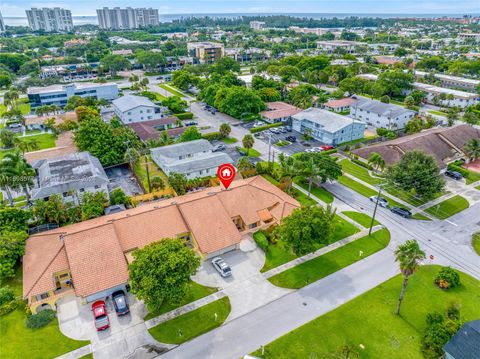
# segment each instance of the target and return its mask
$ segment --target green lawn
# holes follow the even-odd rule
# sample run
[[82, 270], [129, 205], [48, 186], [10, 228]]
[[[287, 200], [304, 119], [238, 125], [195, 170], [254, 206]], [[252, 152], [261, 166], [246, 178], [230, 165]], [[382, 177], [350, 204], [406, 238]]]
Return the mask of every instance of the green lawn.
[[207, 287], [199, 284], [193, 281], [191, 281], [188, 286], [185, 296], [180, 303], [176, 304], [169, 303], [168, 301], [163, 303], [159, 310], [149, 312], [144, 319], [148, 320], [187, 304], [209, 295], [216, 292], [218, 290], [215, 288]]
[[[356, 346], [360, 359], [378, 358], [399, 359], [423, 359], [420, 350], [420, 341], [426, 326], [425, 319], [427, 314], [436, 311], [442, 314], [451, 302], [458, 302], [461, 307], [462, 320], [469, 321], [480, 318], [480, 307], [478, 303], [480, 296], [480, 281], [460, 272], [461, 286], [447, 291], [439, 289], [433, 282], [440, 266], [423, 266], [410, 280], [399, 317], [394, 312], [402, 282], [402, 276], [398, 275], [334, 310], [296, 329], [265, 346], [264, 358], [286, 359], [295, 358], [346, 358], [339, 355], [339, 349], [347, 343]], [[257, 351], [254, 355], [261, 357], [261, 352]]]
[[221, 325], [226, 320], [231, 309], [228, 297], [224, 297], [218, 300], [175, 318], [149, 329], [150, 334], [159, 342], [173, 344], [179, 344], [189, 340], [213, 329]]
[[[0, 340], [1, 344], [0, 353], [0, 359], [8, 359], [36, 359], [53, 358], [68, 352], [89, 344], [89, 341], [76, 341], [66, 337], [59, 331], [57, 318], [41, 329], [30, 329], [25, 327], [24, 323], [26, 316], [24, 309], [18, 309], [8, 314], [0, 317]], [[2, 285], [7, 285], [14, 289], [16, 295], [21, 296], [22, 292], [22, 277], [21, 266], [17, 267], [15, 277], [6, 281]]]
[[314, 205], [317, 205], [317, 203], [314, 199], [310, 198], [305, 194], [299, 190], [295, 188], [291, 188], [291, 196], [295, 198], [302, 206], [306, 207]]
[[431, 219], [420, 213], [417, 213], [413, 214], [411, 218], [416, 220], [420, 220], [431, 221]]
[[[375, 232], [370, 236], [363, 237], [314, 259], [310, 260], [269, 278], [269, 281], [276, 286], [288, 288], [300, 288], [305, 286], [329, 275], [362, 259], [386, 247], [390, 240], [390, 233], [386, 228]], [[362, 250], [362, 256], [359, 255]]]
[[440, 192], [436, 194], [430, 199], [426, 200], [419, 198], [414, 197], [413, 195], [389, 185], [387, 185], [383, 187], [386, 192], [408, 203], [413, 206], [419, 206], [448, 193], [449, 192]]
[[363, 181], [372, 185], [376, 185], [384, 182], [384, 179], [372, 177], [367, 169], [352, 162], [347, 159], [342, 159], [339, 163], [342, 167], [343, 171]]
[[[140, 158], [140, 160], [135, 163], [134, 167], [134, 171], [136, 175], [141, 183], [146, 193], [148, 193], [148, 180], [146, 170], [145, 162], [144, 158]], [[148, 166], [150, 181], [153, 177], [157, 176], [161, 177], [165, 184], [165, 188], [169, 187], [168, 178], [164, 172], [152, 161], [151, 155], [147, 155], [147, 166]]]
[[[266, 260], [261, 272], [264, 272], [297, 258], [297, 256], [285, 242], [279, 239], [275, 244], [269, 244], [266, 250]], [[350, 236], [360, 231], [359, 229], [336, 214], [335, 219], [335, 229], [329, 244]], [[261, 232], [256, 232], [254, 235], [255, 240], [261, 237], [262, 240], [266, 236]], [[315, 247], [315, 251], [325, 246], [325, 244], [318, 243]]]
[[159, 84], [159, 88], [160, 87], [173, 94], [180, 97], [185, 97], [185, 95], [178, 90], [173, 87], [174, 86], [168, 85], [168, 86], [164, 84]]
[[[332, 203], [334, 199], [333, 195], [328, 191], [322, 187], [319, 187], [312, 183], [311, 194], [316, 197], [322, 201], [326, 203]], [[308, 182], [304, 179], [299, 177], [295, 177], [294, 179], [294, 183], [298, 185], [307, 191], [308, 191]]]
[[[34, 136], [20, 137], [17, 138], [21, 141], [30, 141], [34, 138], [37, 142], [40, 150], [51, 148], [55, 147], [55, 143], [56, 137], [54, 134], [44, 133], [42, 134]], [[13, 151], [13, 149], [10, 149], [6, 150], [0, 150], [0, 159], [4, 157], [7, 153], [9, 153]]]
[[[467, 185], [475, 182], [480, 181], [480, 172], [476, 172], [474, 171], [468, 170], [469, 175], [468, 176], [466, 179], [466, 183]], [[463, 168], [466, 170], [468, 169]]]
[[472, 234], [472, 245], [477, 254], [480, 256], [480, 232], [479, 232]]
[[450, 217], [457, 213], [458, 213], [469, 207], [469, 202], [463, 197], [459, 195], [455, 195], [455, 196], [440, 203], [428, 208], [424, 211], [440, 219], [445, 219]]
[[[371, 224], [372, 218], [366, 214], [358, 212], [352, 211], [344, 211], [346, 212], [341, 212], [345, 215], [361, 225], [366, 228], [369, 228]], [[375, 226], [381, 224], [376, 220], [374, 220], [373, 225]]]
[[232, 137], [228, 137], [221, 140], [223, 141], [223, 142], [227, 144], [232, 144], [238, 142], [238, 140], [236, 138]]
[[249, 157], [258, 157], [262, 154], [260, 152], [253, 148], [248, 149], [243, 147], [237, 147], [237, 149], [240, 153], [245, 154]]
[[440, 111], [434, 110], [428, 110], [429, 113], [434, 114], [439, 116], [443, 116], [445, 117], [448, 115], [445, 113]]

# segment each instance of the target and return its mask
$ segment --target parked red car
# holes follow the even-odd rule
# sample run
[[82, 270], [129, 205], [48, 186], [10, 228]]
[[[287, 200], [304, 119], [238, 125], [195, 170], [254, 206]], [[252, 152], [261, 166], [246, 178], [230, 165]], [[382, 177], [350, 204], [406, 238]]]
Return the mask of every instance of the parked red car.
[[327, 151], [333, 149], [333, 146], [325, 145], [320, 145], [322, 146], [318, 146], [324, 151]]
[[105, 302], [102, 300], [101, 300], [94, 302], [92, 305], [92, 310], [94, 315], [95, 325], [97, 331], [102, 331], [108, 329], [110, 325], [107, 312]]

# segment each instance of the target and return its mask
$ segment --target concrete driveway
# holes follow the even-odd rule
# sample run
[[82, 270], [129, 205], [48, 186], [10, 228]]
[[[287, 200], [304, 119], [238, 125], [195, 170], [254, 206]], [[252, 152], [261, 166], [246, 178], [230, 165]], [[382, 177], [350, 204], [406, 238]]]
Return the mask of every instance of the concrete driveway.
[[111, 299], [106, 301], [108, 314], [110, 322], [110, 328], [101, 332], [96, 331], [91, 310], [91, 303], [87, 304], [82, 304], [78, 298], [72, 295], [60, 299], [57, 304], [57, 313], [60, 329], [63, 334], [73, 339], [80, 340], [90, 340], [95, 358], [122, 358], [137, 357], [141, 351], [141, 357], [146, 358], [153, 357], [166, 350], [169, 346], [159, 343], [153, 339], [148, 332], [143, 319], [146, 313], [145, 305], [140, 301], [136, 300], [133, 295], [128, 294], [128, 298], [130, 305], [130, 314], [120, 317], [116, 315]]
[[291, 290], [277, 287], [271, 284], [260, 272], [265, 260], [264, 252], [259, 248], [250, 236], [246, 236], [240, 243], [240, 249], [220, 255], [232, 269], [232, 277], [222, 278], [219, 273], [215, 270], [211, 264], [211, 260], [204, 261], [197, 273], [192, 279], [200, 284], [212, 287], [216, 287], [222, 289], [229, 298], [232, 309], [227, 321], [234, 319], [260, 307], [289, 293]]

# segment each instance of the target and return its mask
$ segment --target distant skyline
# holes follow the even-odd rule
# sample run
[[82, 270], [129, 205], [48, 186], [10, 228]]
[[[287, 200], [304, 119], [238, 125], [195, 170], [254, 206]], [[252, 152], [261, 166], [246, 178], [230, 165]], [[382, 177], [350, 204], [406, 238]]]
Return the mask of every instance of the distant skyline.
[[96, 15], [96, 9], [103, 7], [150, 7], [157, 8], [160, 14], [200, 14], [245, 13], [259, 14], [266, 13], [280, 13], [296, 15], [294, 13], [333, 13], [366, 14], [449, 14], [455, 15], [480, 13], [480, 0], [374, 0], [369, 1], [355, 0], [251, 0], [222, 1], [218, 0], [186, 0], [179, 2], [170, 2], [147, 0], [128, 1], [122, 0], [111, 0], [51, 1], [40, 2], [36, 0], [31, 1], [21, 0], [0, 0], [0, 9], [4, 17], [25, 17], [25, 10], [34, 7], [62, 7], [71, 10], [73, 16], [91, 16]]

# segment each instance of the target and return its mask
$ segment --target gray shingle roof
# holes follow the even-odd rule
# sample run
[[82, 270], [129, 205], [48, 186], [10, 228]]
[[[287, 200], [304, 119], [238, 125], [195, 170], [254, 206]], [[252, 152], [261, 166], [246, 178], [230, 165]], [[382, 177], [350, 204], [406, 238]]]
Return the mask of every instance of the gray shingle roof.
[[403, 107], [393, 104], [388, 104], [377, 100], [373, 100], [362, 98], [361, 97], [354, 107], [377, 114], [387, 117], [391, 118], [395, 118], [404, 114], [408, 113], [415, 114], [415, 111], [403, 108]]
[[[309, 108], [291, 117], [298, 120], [307, 120], [312, 122], [317, 123], [322, 126], [322, 130], [327, 132], [334, 133], [344, 128], [353, 123], [353, 119], [348, 117], [344, 116], [325, 110], [317, 108]], [[355, 123], [362, 123], [364, 122], [355, 119]]]
[[101, 186], [109, 182], [108, 178], [103, 168], [98, 159], [87, 152], [80, 152], [50, 159], [41, 160], [34, 163], [33, 167], [37, 172], [38, 187], [33, 189], [32, 194], [32, 199], [44, 198], [54, 194], [61, 194], [73, 190], [77, 190], [81, 188], [90, 187], [97, 185]]
[[140, 106], [153, 107], [159, 107], [156, 105], [146, 97], [130, 95], [126, 95], [116, 99], [111, 102], [116, 107], [122, 112], [128, 111]]
[[456, 359], [478, 359], [480, 356], [480, 320], [476, 320], [469, 322], [465, 323], [460, 329], [450, 340], [444, 347], [445, 352], [449, 354]]

